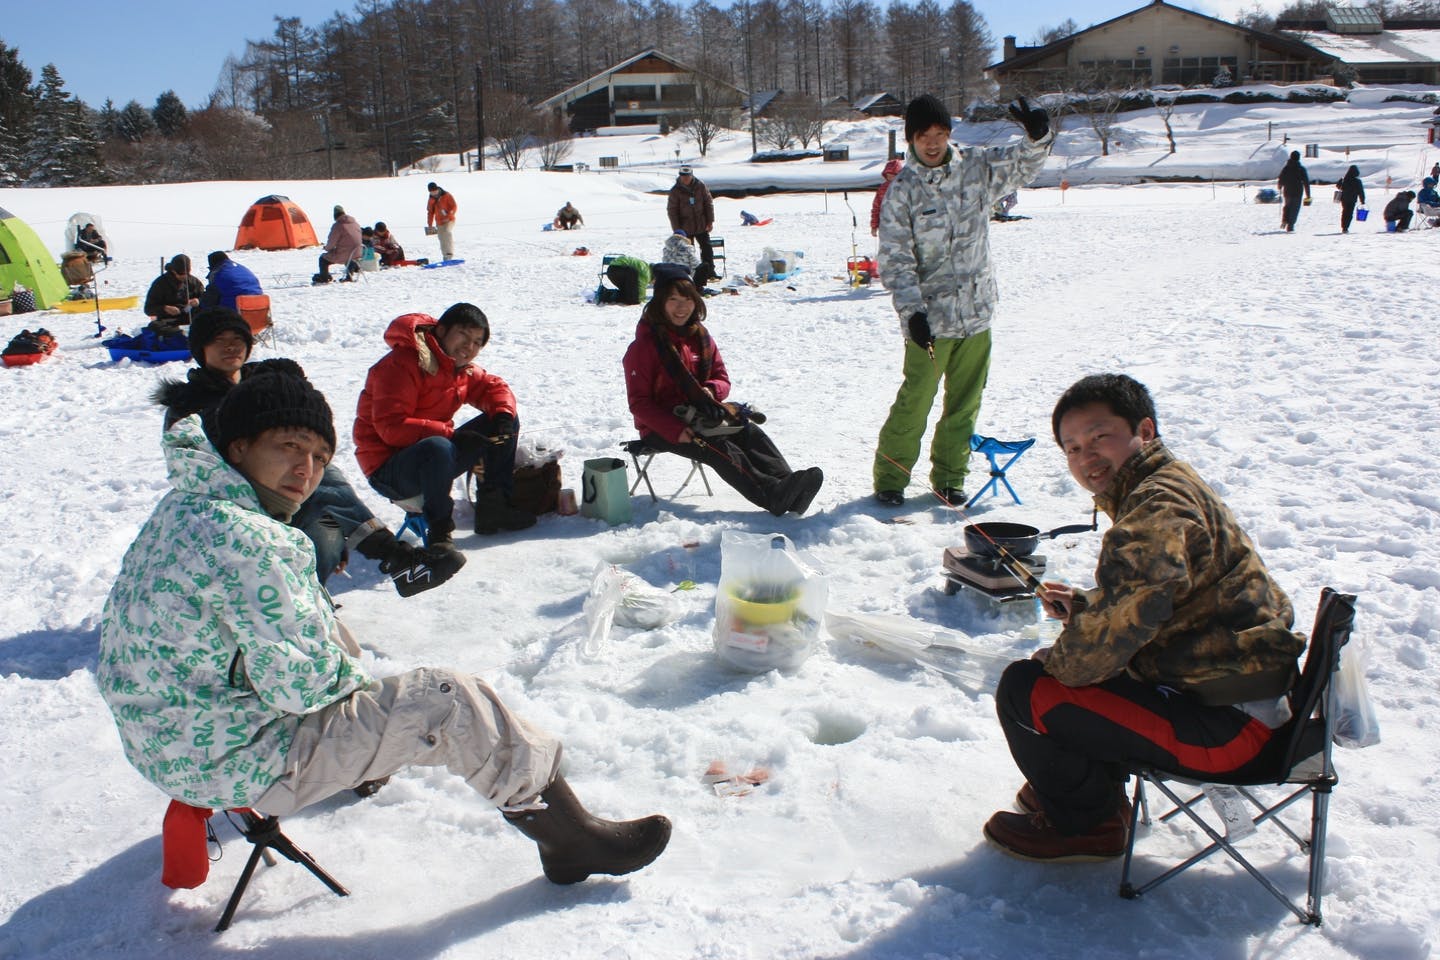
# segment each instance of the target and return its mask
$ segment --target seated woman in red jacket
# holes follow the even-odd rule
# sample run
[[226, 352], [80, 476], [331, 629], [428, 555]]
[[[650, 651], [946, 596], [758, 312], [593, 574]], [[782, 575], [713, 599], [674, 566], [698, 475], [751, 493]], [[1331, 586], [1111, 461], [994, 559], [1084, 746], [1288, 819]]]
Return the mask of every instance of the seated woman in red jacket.
[[706, 303], [682, 266], [657, 264], [654, 297], [645, 307], [624, 360], [629, 407], [642, 436], [651, 447], [706, 464], [749, 501], [779, 516], [789, 512], [804, 514], [823, 482], [823, 473], [818, 466], [795, 472], [758, 424], [766, 418], [746, 406], [725, 402], [731, 387], [724, 361], [704, 325]]

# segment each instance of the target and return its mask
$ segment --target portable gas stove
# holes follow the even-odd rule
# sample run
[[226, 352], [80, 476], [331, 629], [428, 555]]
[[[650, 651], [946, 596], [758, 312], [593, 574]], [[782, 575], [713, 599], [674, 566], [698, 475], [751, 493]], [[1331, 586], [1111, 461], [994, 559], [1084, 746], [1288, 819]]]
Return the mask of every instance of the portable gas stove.
[[[1029, 587], [1019, 581], [998, 558], [973, 555], [964, 546], [953, 546], [945, 549], [942, 562], [945, 578], [944, 593], [948, 596], [963, 590], [973, 591], [1000, 603], [1035, 600], [1035, 594]], [[1043, 578], [1047, 562], [1043, 554], [1014, 558], [1037, 578]]]

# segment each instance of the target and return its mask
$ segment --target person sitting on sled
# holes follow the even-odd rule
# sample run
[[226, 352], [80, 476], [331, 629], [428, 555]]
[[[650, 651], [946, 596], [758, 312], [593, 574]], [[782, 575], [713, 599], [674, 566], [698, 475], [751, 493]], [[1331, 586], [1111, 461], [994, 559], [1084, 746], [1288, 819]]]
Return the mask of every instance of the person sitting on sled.
[[1284, 696], [1291, 688], [1305, 637], [1292, 630], [1293, 608], [1228, 508], [1190, 466], [1176, 459], [1161, 441], [1153, 402], [1145, 386], [1122, 374], [1086, 376], [1066, 390], [1053, 409], [1052, 428], [1073, 477], [1114, 521], [1101, 545], [1093, 589], [1082, 590], [1050, 581], [1039, 594], [1047, 614], [1065, 625], [1053, 645], [1007, 667], [995, 691], [996, 709], [1013, 758], [1027, 780], [1015, 800], [1019, 812], [997, 811], [984, 826], [985, 837], [1006, 852], [1031, 861], [1093, 860], [1121, 856], [1127, 845], [1131, 806], [1124, 796], [1125, 768], [1131, 764], [1155, 765], [1201, 781], [1243, 767], [1290, 716]]
[[390, 232], [387, 225], [384, 221], [379, 221], [373, 227], [373, 248], [382, 266], [391, 266], [401, 262], [406, 258], [403, 248]]
[[731, 387], [727, 369], [717, 347], [703, 324], [707, 312], [705, 302], [685, 267], [674, 264], [658, 264], [655, 268], [655, 293], [645, 307], [623, 362], [629, 407], [643, 439], [652, 447], [705, 464], [749, 501], [779, 517], [788, 512], [804, 514], [823, 483], [823, 473], [818, 466], [794, 472], [759, 424], [765, 422], [764, 416], [744, 405], [726, 402]]
[[140, 774], [176, 801], [203, 808], [249, 807], [265, 815], [286, 816], [347, 789], [384, 779], [409, 766], [446, 767], [537, 846], [545, 876], [556, 884], [576, 883], [593, 874], [624, 875], [648, 865], [666, 849], [672, 824], [660, 814], [618, 823], [597, 818], [586, 811], [560, 772], [562, 742], [515, 714], [481, 677], [458, 670], [426, 667], [375, 680], [360, 662], [360, 650], [315, 574], [315, 556], [309, 541], [285, 521], [314, 493], [335, 450], [333, 419], [326, 398], [305, 380], [277, 372], [246, 378], [227, 393], [211, 418], [185, 417], [163, 435], [171, 485], [128, 549], [102, 612], [96, 682], [115, 720], [126, 757]]

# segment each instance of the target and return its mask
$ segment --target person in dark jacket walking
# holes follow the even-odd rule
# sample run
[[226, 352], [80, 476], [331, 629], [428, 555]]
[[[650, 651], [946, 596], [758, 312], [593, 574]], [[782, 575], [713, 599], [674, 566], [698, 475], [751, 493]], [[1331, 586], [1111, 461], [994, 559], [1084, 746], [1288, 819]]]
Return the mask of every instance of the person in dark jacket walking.
[[710, 234], [714, 224], [713, 198], [707, 186], [694, 175], [691, 166], [685, 165], [680, 168], [676, 182], [670, 190], [667, 203], [667, 212], [672, 232], [682, 230], [699, 245], [701, 263], [694, 276], [695, 283], [702, 287], [710, 280], [718, 278], [714, 265], [713, 251]]
[[162, 274], [153, 282], [148, 290], [144, 306], [144, 313], [151, 318], [150, 328], [159, 334], [166, 335], [179, 332], [181, 326], [190, 324], [192, 312], [199, 304], [204, 291], [203, 283], [191, 273], [191, 259], [185, 254], [178, 254], [170, 260]]
[[1311, 191], [1308, 173], [1300, 162], [1301, 156], [1298, 151], [1292, 151], [1288, 160], [1277, 180], [1277, 185], [1283, 196], [1282, 225], [1286, 232], [1293, 232], [1302, 203], [1309, 204], [1311, 200]]
[[[329, 463], [314, 493], [289, 521], [314, 544], [317, 579], [323, 584], [340, 565], [347, 548], [379, 563], [381, 573], [388, 577], [403, 598], [443, 584], [464, 566], [464, 555], [417, 548], [394, 537], [363, 503], [336, 464]], [[180, 420], [197, 413], [208, 418], [234, 386], [251, 376], [277, 372], [305, 379], [304, 371], [295, 361], [279, 358], [248, 362], [254, 338], [248, 323], [230, 308], [199, 310], [190, 328], [189, 345], [197, 366], [189, 371], [186, 380], [162, 380], [154, 395], [155, 402], [165, 407], [164, 429], [168, 431]]]
[[1364, 206], [1366, 201], [1363, 184], [1360, 178], [1358, 166], [1352, 164], [1338, 185], [1341, 207], [1341, 223], [1342, 233], [1347, 233], [1352, 222], [1357, 202], [1360, 206]]
[[749, 501], [777, 516], [790, 512], [803, 515], [823, 483], [823, 472], [817, 466], [793, 472], [780, 452], [758, 424], [765, 422], [763, 415], [726, 400], [731, 388], [728, 372], [719, 351], [703, 324], [707, 306], [685, 267], [676, 263], [656, 264], [655, 295], [646, 306], [623, 361], [628, 401], [637, 428], [648, 445], [709, 466]]
[[202, 309], [218, 306], [232, 310], [236, 309], [236, 297], [243, 295], [258, 295], [264, 293], [261, 285], [254, 273], [240, 263], [230, 260], [224, 251], [214, 251], [208, 255], [208, 282], [200, 304]]
[[1047, 581], [1038, 593], [1047, 614], [1065, 625], [1053, 645], [1007, 667], [995, 691], [997, 712], [1013, 758], [1026, 780], [1014, 801], [1020, 812], [999, 811], [984, 826], [986, 838], [1012, 856], [1041, 861], [1097, 860], [1125, 853], [1130, 807], [1123, 795], [1124, 771], [1130, 763], [1159, 766], [1202, 781], [1246, 766], [1290, 715], [1285, 695], [1293, 684], [1305, 638], [1292, 630], [1294, 609], [1229, 509], [1191, 467], [1175, 458], [1160, 439], [1153, 401], [1143, 385], [1123, 374], [1085, 376], [1062, 395], [1052, 413], [1052, 429], [1074, 479], [1114, 521], [1100, 547], [1093, 590]]

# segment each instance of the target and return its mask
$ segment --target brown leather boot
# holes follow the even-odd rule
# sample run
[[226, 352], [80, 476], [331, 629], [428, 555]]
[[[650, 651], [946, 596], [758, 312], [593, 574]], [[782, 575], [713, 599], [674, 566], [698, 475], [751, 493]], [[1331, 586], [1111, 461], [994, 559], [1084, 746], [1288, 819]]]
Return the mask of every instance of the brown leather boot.
[[1060, 833], [1049, 821], [1043, 812], [1025, 814], [1004, 811], [996, 812], [984, 826], [985, 837], [1008, 854], [1023, 859], [1045, 862], [1079, 862], [1109, 859], [1125, 854], [1128, 836], [1128, 824], [1118, 809], [1113, 815], [1083, 834], [1069, 835]]
[[671, 822], [661, 814], [630, 821], [610, 821], [595, 817], [585, 810], [562, 776], [558, 776], [540, 795], [547, 805], [547, 809], [504, 814], [506, 820], [537, 843], [545, 875], [554, 884], [570, 884], [582, 881], [592, 874], [624, 875], [648, 865], [664, 851], [671, 834]]

